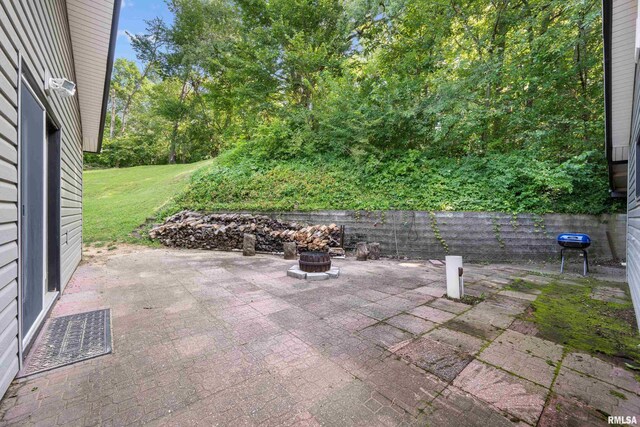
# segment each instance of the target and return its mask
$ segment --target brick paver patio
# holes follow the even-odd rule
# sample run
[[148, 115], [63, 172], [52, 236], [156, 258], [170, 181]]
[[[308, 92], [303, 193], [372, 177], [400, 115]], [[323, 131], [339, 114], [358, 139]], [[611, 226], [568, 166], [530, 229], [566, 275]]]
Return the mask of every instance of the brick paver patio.
[[[478, 426], [536, 425], [542, 426], [607, 424], [603, 414], [640, 416], [640, 385], [631, 373], [588, 355], [572, 353], [557, 344], [533, 336], [513, 321], [537, 295], [502, 289], [515, 277], [528, 274], [515, 266], [465, 266], [466, 286], [469, 294], [486, 294], [486, 300], [472, 307], [444, 299], [444, 267], [420, 262], [335, 260], [343, 272], [338, 280], [307, 282], [285, 276], [292, 262], [265, 255], [247, 258], [235, 253], [130, 248], [103, 254], [82, 264], [51, 315], [56, 316], [108, 307], [112, 310], [114, 353], [13, 383], [0, 406], [2, 425], [218, 425], [385, 426], [389, 425]], [[545, 277], [529, 276], [539, 281]]]

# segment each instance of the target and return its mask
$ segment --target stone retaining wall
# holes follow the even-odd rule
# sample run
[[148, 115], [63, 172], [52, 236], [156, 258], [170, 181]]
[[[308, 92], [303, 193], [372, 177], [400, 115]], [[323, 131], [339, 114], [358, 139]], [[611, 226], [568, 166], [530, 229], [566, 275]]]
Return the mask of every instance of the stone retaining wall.
[[447, 253], [461, 255], [470, 261], [504, 261], [549, 260], [558, 256], [560, 250], [554, 238], [561, 232], [580, 232], [589, 234], [593, 240], [589, 252], [592, 259], [601, 261], [625, 258], [626, 215], [620, 214], [595, 216], [550, 214], [546, 215], [521, 214], [516, 216], [504, 213], [480, 212], [379, 211], [375, 212], [353, 211], [315, 211], [306, 212], [265, 213], [272, 217], [289, 221], [296, 221], [314, 224], [325, 224], [334, 223], [345, 226], [345, 249], [353, 250], [357, 241], [380, 242], [383, 256], [404, 257], [416, 259], [442, 259]]

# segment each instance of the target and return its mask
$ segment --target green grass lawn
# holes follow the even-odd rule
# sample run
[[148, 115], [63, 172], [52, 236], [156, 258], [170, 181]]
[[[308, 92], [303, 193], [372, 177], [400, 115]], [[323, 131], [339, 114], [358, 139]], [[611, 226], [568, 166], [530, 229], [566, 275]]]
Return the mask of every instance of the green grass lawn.
[[148, 218], [152, 216], [187, 185], [189, 178], [194, 171], [210, 162], [209, 161], [183, 165], [144, 166], [116, 169], [91, 170], [83, 172], [84, 182], [83, 205], [83, 239], [85, 243], [132, 241], [131, 232]]

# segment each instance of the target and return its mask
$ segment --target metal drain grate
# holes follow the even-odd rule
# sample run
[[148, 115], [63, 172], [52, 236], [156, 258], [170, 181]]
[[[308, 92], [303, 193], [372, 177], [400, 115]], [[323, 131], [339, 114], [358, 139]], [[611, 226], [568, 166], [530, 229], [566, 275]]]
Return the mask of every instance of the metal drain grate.
[[105, 309], [53, 318], [48, 321], [43, 331], [30, 352], [18, 377], [24, 377], [106, 354], [111, 353], [112, 349], [110, 321], [110, 309]]

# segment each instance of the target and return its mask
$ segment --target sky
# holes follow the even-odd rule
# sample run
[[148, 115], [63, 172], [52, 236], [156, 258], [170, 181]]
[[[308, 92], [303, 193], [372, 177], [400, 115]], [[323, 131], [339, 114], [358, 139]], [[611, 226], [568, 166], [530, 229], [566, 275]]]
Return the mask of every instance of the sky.
[[125, 31], [134, 34], [144, 33], [146, 25], [145, 21], [150, 20], [156, 17], [161, 17], [167, 22], [171, 22], [172, 15], [163, 0], [122, 0], [122, 4], [120, 13], [118, 33], [115, 56], [117, 58], [123, 57], [132, 60], [136, 61], [135, 53], [132, 49]]

